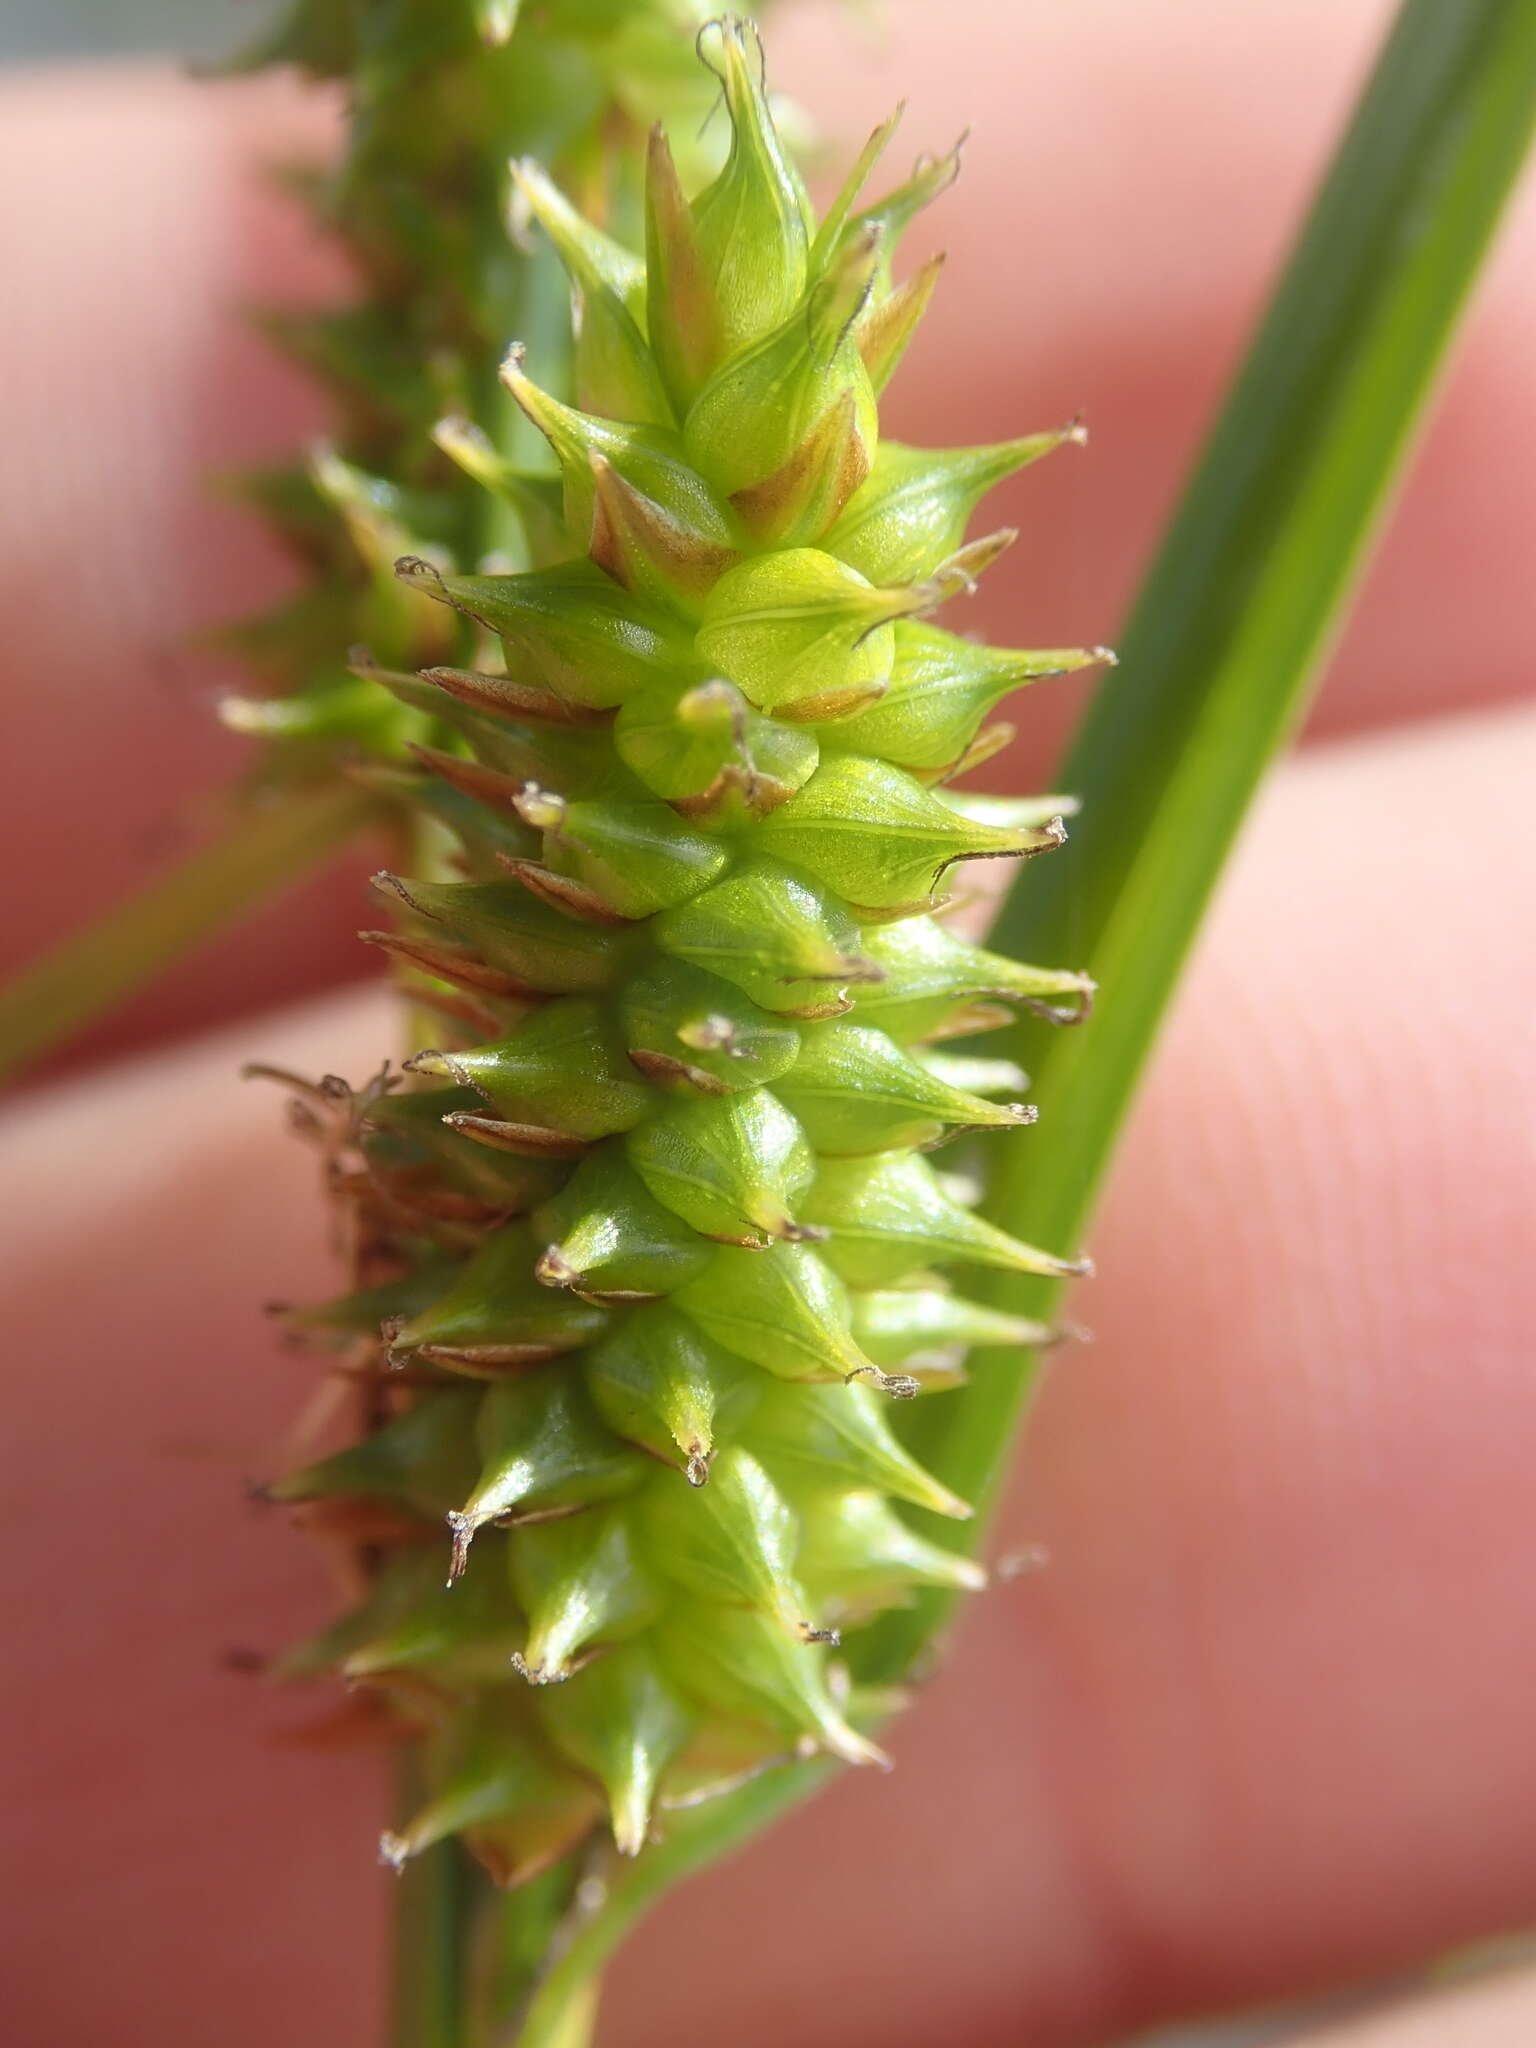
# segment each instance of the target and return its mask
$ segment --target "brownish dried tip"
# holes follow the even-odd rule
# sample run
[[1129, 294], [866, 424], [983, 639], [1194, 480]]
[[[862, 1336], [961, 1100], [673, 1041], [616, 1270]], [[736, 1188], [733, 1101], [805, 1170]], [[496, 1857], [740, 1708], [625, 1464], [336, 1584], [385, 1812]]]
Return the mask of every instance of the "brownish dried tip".
[[1053, 1004], [1039, 998], [1018, 998], [1018, 1007], [1048, 1023], [1064, 1027], [1079, 1024], [1087, 1020], [1092, 1013], [1097, 995], [1097, 984], [1085, 975], [1080, 984], [1077, 1003], [1072, 1006]]
[[542, 1364], [559, 1355], [561, 1347], [557, 1345], [524, 1343], [463, 1346], [432, 1344], [421, 1345], [410, 1355], [448, 1368], [489, 1376]]
[[421, 678], [473, 709], [555, 723], [589, 726], [611, 722], [613, 713], [573, 704], [538, 686], [519, 682], [510, 676], [439, 666], [422, 669]]
[[669, 1055], [633, 1047], [628, 1054], [631, 1063], [648, 1079], [663, 1085], [677, 1084], [687, 1086], [702, 1094], [716, 1096], [729, 1093], [727, 1086], [707, 1071]]
[[407, 555], [396, 559], [393, 573], [402, 582], [445, 604], [451, 602], [441, 571], [423, 557]]
[[483, 803], [493, 810], [514, 810], [523, 779], [506, 774], [485, 765], [417, 742], [407, 742], [407, 751], [424, 770], [475, 801]]
[[586, 885], [526, 859], [497, 852], [496, 858], [502, 866], [534, 894], [554, 908], [579, 920], [611, 927], [624, 927], [632, 922]]
[[589, 1150], [591, 1141], [545, 1128], [462, 1112], [453, 1112], [442, 1117], [443, 1123], [460, 1134], [495, 1148], [522, 1156], [539, 1157], [579, 1157]]
[[453, 1540], [449, 1574], [446, 1584], [450, 1589], [463, 1574], [467, 1566], [467, 1559], [478, 1525], [471, 1517], [460, 1511], [452, 1511], [445, 1517]]
[[387, 931], [365, 930], [357, 934], [359, 940], [452, 985], [486, 995], [503, 998], [525, 998], [529, 992], [524, 984], [464, 948], [433, 944]]
[[896, 1399], [914, 1399], [921, 1391], [921, 1381], [913, 1375], [907, 1374], [890, 1375], [872, 1364], [856, 1368], [845, 1376], [845, 1384], [861, 1377], [869, 1377], [880, 1391]]

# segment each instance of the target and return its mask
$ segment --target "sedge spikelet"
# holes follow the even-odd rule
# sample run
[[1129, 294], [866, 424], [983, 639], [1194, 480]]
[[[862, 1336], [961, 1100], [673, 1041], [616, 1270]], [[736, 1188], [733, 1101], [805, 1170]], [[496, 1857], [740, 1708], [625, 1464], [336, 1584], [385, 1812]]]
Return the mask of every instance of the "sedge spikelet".
[[436, 1042], [360, 1091], [321, 1089], [307, 1112], [360, 1251], [357, 1292], [294, 1320], [340, 1346], [368, 1391], [369, 1429], [271, 1491], [368, 1545], [375, 1569], [363, 1604], [289, 1663], [379, 1689], [424, 1733], [432, 1798], [384, 1849], [394, 1863], [456, 1833], [504, 1884], [532, 1877], [606, 1820], [621, 1851], [637, 1853], [671, 1807], [795, 1754], [882, 1761], [838, 1669], [837, 1635], [922, 1586], [974, 1587], [980, 1571], [923, 1530], [969, 1512], [904, 1447], [887, 1404], [952, 1380], [967, 1342], [1038, 1341], [1039, 1329], [967, 1304], [934, 1270], [954, 1261], [1057, 1274], [1083, 1268], [985, 1224], [924, 1155], [951, 1134], [1014, 1130], [1031, 1120], [1016, 1069], [932, 1049], [1018, 1003], [1068, 1022], [1091, 993], [1080, 975], [1013, 963], [960, 940], [939, 920], [957, 863], [1048, 853], [1064, 832], [1054, 811], [951, 796], [945, 778], [977, 758], [983, 719], [1004, 693], [1095, 652], [989, 650], [933, 621], [967, 592], [1011, 536], [965, 537], [980, 495], [1078, 430], [936, 453], [880, 441], [876, 398], [933, 285], [893, 280], [894, 238], [949, 173], [942, 163], [865, 209], [855, 180], [819, 225], [770, 115], [754, 31], [728, 17], [699, 39], [729, 114], [730, 148], [719, 174], [690, 198], [659, 130], [648, 149], [643, 264], [587, 224], [532, 164], [518, 186], [569, 271], [581, 314], [572, 400], [542, 387], [536, 346], [507, 355], [504, 388], [553, 453], [553, 469], [529, 473], [489, 436], [455, 425], [438, 438], [491, 491], [539, 494], [545, 515], [527, 567], [457, 574], [416, 553], [395, 565], [400, 588], [450, 621], [467, 658], [373, 677], [422, 722], [392, 787], [452, 836], [454, 860], [434, 873], [379, 878], [396, 923], [379, 935], [438, 1008]]

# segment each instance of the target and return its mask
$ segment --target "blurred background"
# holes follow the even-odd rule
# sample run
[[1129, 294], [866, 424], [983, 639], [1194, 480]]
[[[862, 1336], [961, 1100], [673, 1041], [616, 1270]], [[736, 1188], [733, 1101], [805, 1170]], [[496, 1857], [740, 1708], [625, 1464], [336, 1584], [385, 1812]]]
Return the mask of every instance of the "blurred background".
[[[0, 851], [29, 883], [13, 894], [0, 951], [1, 975], [197, 842], [213, 794], [238, 771], [241, 747], [213, 723], [213, 699], [235, 676], [195, 646], [198, 633], [280, 596], [290, 572], [249, 518], [209, 488], [209, 474], [281, 456], [325, 423], [314, 394], [249, 331], [242, 307], [334, 291], [335, 264], [264, 178], [265, 162], [327, 145], [333, 110], [284, 83], [193, 85], [180, 67], [247, 41], [271, 12], [260, 0], [10, 0], [0, 12], [0, 183], [14, 217], [14, 357], [0, 386], [0, 438], [22, 448], [23, 480], [0, 512], [0, 568], [14, 678], [0, 703], [0, 749], [31, 766], [10, 788]], [[917, 253], [947, 245], [951, 272], [889, 410], [892, 427], [937, 443], [989, 439], [1087, 413], [1095, 441], [1088, 457], [1064, 456], [998, 494], [995, 513], [1023, 530], [1007, 576], [990, 581], [971, 621], [994, 640], [1048, 644], [1110, 639], [1392, 8], [1386, 0], [1092, 0], [966, 0], [960, 40], [931, 0], [889, 0], [884, 31], [825, 0], [782, 0], [773, 45], [775, 75], [835, 138], [861, 135], [905, 91], [907, 153], [976, 123], [962, 188], [913, 239]], [[1536, 445], [1536, 211], [1529, 188], [1491, 268], [1409, 492], [1330, 673], [1310, 731], [1327, 736], [1514, 697], [1529, 689], [1536, 601], [1527, 559], [1536, 485], [1507, 452]], [[353, 933], [366, 916], [361, 858], [342, 863], [164, 978], [57, 1063], [78, 1066], [367, 972]], [[1028, 702], [1010, 779], [1043, 777], [1074, 711], [1074, 693], [1054, 686]], [[1277, 2022], [1176, 2038], [1230, 2048], [1273, 2034]], [[70, 589], [66, 663], [52, 593]], [[87, 744], [60, 753], [60, 720]]]
[[0, 61], [140, 53], [173, 53], [207, 59], [227, 50], [262, 17], [262, 0], [172, 0], [10, 0], [0, 15]]

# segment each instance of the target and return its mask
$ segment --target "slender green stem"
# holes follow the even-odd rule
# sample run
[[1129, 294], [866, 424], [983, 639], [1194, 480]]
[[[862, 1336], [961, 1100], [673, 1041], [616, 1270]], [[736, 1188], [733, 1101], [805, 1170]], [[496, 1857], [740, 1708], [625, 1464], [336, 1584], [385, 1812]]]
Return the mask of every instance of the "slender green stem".
[[[1082, 795], [1083, 821], [1063, 854], [1035, 865], [1005, 907], [990, 943], [1021, 958], [1070, 958], [1101, 982], [1101, 1004], [1086, 1030], [1048, 1033], [1036, 1024], [1018, 1027], [1050, 1147], [999, 1146], [988, 1211], [1025, 1239], [1070, 1248], [1084, 1227], [1184, 961], [1243, 815], [1267, 767], [1293, 730], [1360, 572], [1488, 241], [1517, 178], [1536, 120], [1536, 4], [1531, 0], [1406, 1], [1120, 643], [1123, 661], [1099, 692], [1057, 784]], [[1031, 1361], [995, 1353], [974, 1359], [972, 1386], [925, 1417], [922, 1455], [947, 1483], [984, 1505], [996, 1496], [1035, 1376]], [[878, 1678], [904, 1669], [944, 1609], [936, 1600], [883, 1623], [861, 1673]], [[1054, 1288], [990, 1274], [978, 1291], [1027, 1313], [1047, 1312]]]
[[[602, 1982], [596, 1974], [583, 1975], [579, 1972], [568, 1985], [558, 1982], [554, 1985], [555, 1997], [540, 1994], [537, 2010], [531, 2009], [521, 2031], [510, 2039], [522, 2048], [588, 2048], [594, 2036]], [[592, 1971], [592, 1959], [582, 1958], [588, 1970]]]
[[583, 2038], [566, 2030], [578, 2025], [601, 1969], [641, 1916], [678, 1882], [743, 1845], [780, 1815], [828, 1782], [836, 1767], [826, 1763], [792, 1765], [767, 1772], [733, 1792], [667, 1818], [666, 1837], [613, 1875], [600, 1902], [585, 1915], [542, 1979], [515, 2039], [515, 2048], [573, 2048]]
[[[390, 2038], [394, 2048], [464, 2048], [464, 2010], [469, 1978], [469, 1936], [476, 1894], [486, 1889], [484, 1879], [456, 1841], [443, 1842], [407, 1864], [400, 1876], [396, 1902]], [[411, 1744], [402, 1753], [397, 1791], [398, 1815], [407, 1820], [425, 1798], [419, 1757]]]
[[[408, 2010], [414, 1997], [424, 2017], [444, 2030], [422, 2036], [423, 2048], [497, 2048], [526, 2008], [548, 1943], [578, 1879], [570, 1865], [502, 1898], [464, 1851], [452, 1842], [432, 1851], [409, 1867], [395, 1917], [395, 2048], [416, 2048]], [[543, 375], [558, 388], [569, 365], [568, 287], [551, 251], [545, 250], [523, 266], [516, 295], [519, 338], [537, 335]], [[544, 464], [547, 447], [511, 401], [492, 360], [479, 364], [478, 416], [497, 427], [497, 445]], [[476, 492], [470, 513], [467, 568], [510, 546], [520, 556], [525, 540], [516, 512], [487, 492]], [[583, 2048], [595, 2023], [599, 1986], [594, 1976], [571, 2011], [565, 2033], [549, 2036], [548, 2048]], [[433, 878], [447, 849], [446, 836], [427, 820], [409, 869], [413, 875]], [[410, 1751], [405, 1752], [396, 1796], [407, 1809], [421, 1803]], [[453, 1991], [434, 1993], [430, 1978], [434, 1967], [453, 1972]]]
[[9, 1074], [107, 1012], [191, 946], [255, 907], [306, 872], [368, 822], [370, 801], [351, 787], [328, 787], [246, 804], [235, 810], [219, 836], [132, 899], [46, 953], [0, 991], [0, 1077]]
[[[389, 2038], [393, 2048], [477, 2048], [489, 2029], [478, 2025], [481, 1982], [488, 1974], [483, 1953], [483, 1935], [495, 1910], [496, 1896], [489, 1879], [456, 1839], [449, 1838], [408, 1861], [399, 1874], [392, 1930], [392, 1973]], [[405, 1825], [431, 1794], [419, 1742], [402, 1744], [396, 1765], [394, 1795], [398, 1825]], [[417, 1051], [433, 1037], [431, 1014], [411, 1000], [411, 972], [402, 970], [396, 975], [402, 1002], [401, 1036], [406, 1054]], [[437, 872], [440, 834], [431, 817], [416, 813], [409, 821], [416, 829], [407, 862], [409, 873], [431, 877]]]

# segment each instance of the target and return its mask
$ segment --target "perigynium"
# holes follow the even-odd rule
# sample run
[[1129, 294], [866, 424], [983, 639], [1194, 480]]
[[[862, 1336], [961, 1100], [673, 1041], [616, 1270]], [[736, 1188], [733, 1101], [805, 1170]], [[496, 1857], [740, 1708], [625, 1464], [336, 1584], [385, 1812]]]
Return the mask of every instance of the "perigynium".
[[1038, 1340], [1039, 1328], [971, 1304], [941, 1277], [951, 1263], [1060, 1275], [1082, 1266], [983, 1222], [933, 1153], [961, 1132], [1032, 1144], [1018, 1069], [947, 1049], [1019, 1005], [1068, 1023], [1087, 1005], [1082, 975], [1007, 960], [958, 938], [942, 919], [958, 863], [1046, 854], [1064, 838], [1059, 804], [957, 795], [949, 785], [1007, 736], [987, 715], [1023, 683], [1103, 658], [1103, 650], [996, 650], [963, 635], [963, 600], [1014, 536], [967, 532], [987, 488], [1080, 433], [1074, 426], [980, 448], [932, 451], [880, 440], [876, 407], [940, 276], [937, 258], [896, 280], [901, 233], [954, 173], [954, 157], [929, 159], [874, 205], [861, 195], [895, 123], [878, 130], [819, 222], [774, 128], [754, 30], [730, 17], [703, 29], [698, 54], [721, 83], [731, 141], [720, 173], [689, 197], [659, 128], [645, 162], [643, 258], [585, 217], [532, 160], [515, 167], [519, 214], [558, 250], [575, 298], [574, 403], [544, 387], [537, 340], [508, 350], [503, 387], [554, 455], [541, 474], [475, 424], [444, 422], [435, 438], [533, 538], [516, 570], [417, 548], [393, 565], [399, 602], [469, 654], [409, 673], [357, 652], [351, 666], [395, 719], [404, 757], [367, 772], [418, 819], [418, 867], [376, 878], [395, 922], [377, 934], [437, 1018], [430, 1044], [357, 1091], [330, 1080], [309, 1092], [301, 1119], [322, 1147], [357, 1286], [291, 1322], [336, 1348], [363, 1392], [359, 1439], [269, 1489], [366, 1562], [358, 1606], [284, 1665], [372, 1689], [423, 1741], [431, 1798], [384, 1848], [396, 1863], [456, 1833], [502, 1884], [529, 1879], [602, 1825], [636, 1855], [668, 1813], [792, 1755], [883, 1761], [838, 1661], [839, 1634], [922, 1586], [977, 1587], [982, 1571], [923, 1526], [970, 1512], [905, 1450], [888, 1404], [956, 1385], [967, 1344]]

